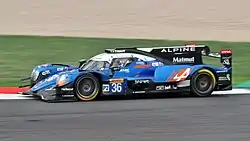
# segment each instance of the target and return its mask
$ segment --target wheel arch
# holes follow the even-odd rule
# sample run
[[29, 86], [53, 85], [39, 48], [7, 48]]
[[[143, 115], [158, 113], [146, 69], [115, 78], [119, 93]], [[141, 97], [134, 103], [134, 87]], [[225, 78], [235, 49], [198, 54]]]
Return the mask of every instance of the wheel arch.
[[[77, 84], [78, 79], [80, 79], [82, 78], [80, 77], [89, 76], [93, 77], [94, 76], [96, 80], [97, 78], [97, 80], [99, 84], [99, 90], [96, 95], [93, 99], [91, 98], [88, 99], [80, 98], [80, 100], [89, 101], [90, 101], [98, 97], [99, 96], [101, 91], [102, 91], [101, 88], [102, 90], [101, 84], [102, 86], [101, 78], [101, 74], [94, 72], [86, 72], [88, 73], [83, 73], [76, 77], [74, 82], [73, 85], [74, 89], [74, 93], [76, 93], [76, 89], [75, 88]], [[77, 96], [76, 95], [78, 94], [75, 94], [76, 98]], [[78, 97], [77, 99], [79, 99]]]
[[215, 79], [215, 87], [217, 87], [218, 83], [217, 84], [218, 80], [218, 77], [216, 71], [210, 67], [206, 66], [202, 66], [204, 67], [201, 67], [197, 69], [193, 72], [192, 71], [192, 75], [190, 75], [188, 79], [191, 80], [191, 79], [195, 73], [203, 69], [208, 69], [206, 70], [212, 71], [210, 72], [214, 75]]
[[83, 73], [76, 77], [75, 80], [76, 80], [82, 76], [85, 75], [91, 75], [95, 76], [101, 83], [102, 79], [101, 74], [96, 72], [86, 72], [88, 73]]
[[[216, 81], [216, 86], [217, 84], [218, 79], [217, 74], [215, 70], [209, 67], [205, 67], [207, 66], [200, 68], [202, 69], [206, 69], [212, 72], [214, 76]], [[199, 70], [200, 70], [200, 69], [199, 68]]]
[[[201, 67], [195, 70], [190, 77], [191, 95], [196, 96], [207, 96], [211, 95], [212, 91], [214, 91], [214, 88], [215, 90], [218, 84], [217, 81], [218, 83], [218, 77], [217, 79], [216, 71], [209, 67], [205, 66], [204, 66], [202, 67]], [[213, 83], [214, 81], [213, 86], [210, 90], [210, 93], [208, 90], [208, 93], [203, 93], [202, 95], [202, 92], [198, 92], [200, 91], [194, 89], [192, 85], [193, 83], [194, 86], [194, 83], [192, 82], [195, 82], [191, 80], [193, 80], [194, 77], [195, 79], [196, 74], [203, 73], [205, 73], [203, 72], [210, 74], [210, 75], [212, 78]]]
[[189, 77], [189, 79], [191, 79], [195, 73], [203, 69], [206, 69], [212, 72], [212, 73], [215, 77], [216, 83], [218, 80], [217, 74], [215, 70], [209, 67], [205, 66], [204, 66], [202, 67], [201, 67], [192, 72], [192, 73]]
[[102, 77], [100, 73], [94, 72], [87, 72], [89, 73], [85, 73], [81, 74], [75, 78], [73, 85], [74, 87], [77, 81], [77, 79], [78, 79], [84, 75], [91, 75], [96, 77], [99, 81], [100, 87], [102, 84]]

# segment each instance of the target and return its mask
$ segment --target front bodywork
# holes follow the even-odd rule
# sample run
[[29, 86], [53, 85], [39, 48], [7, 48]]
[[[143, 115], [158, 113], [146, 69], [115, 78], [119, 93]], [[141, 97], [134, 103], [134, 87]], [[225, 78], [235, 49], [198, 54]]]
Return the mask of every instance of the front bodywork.
[[28, 82], [29, 83], [22, 86], [19, 87], [22, 87], [28, 86], [32, 87], [37, 83], [49, 77], [54, 75], [55, 74], [66, 71], [78, 69], [77, 67], [69, 65], [63, 64], [43, 64], [35, 67], [31, 73], [30, 77], [28, 77], [20, 80], [24, 83]]

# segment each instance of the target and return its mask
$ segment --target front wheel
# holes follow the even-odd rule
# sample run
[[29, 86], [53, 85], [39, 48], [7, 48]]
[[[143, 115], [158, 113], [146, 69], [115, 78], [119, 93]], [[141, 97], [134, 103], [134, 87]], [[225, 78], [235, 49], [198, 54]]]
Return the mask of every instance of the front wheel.
[[212, 93], [216, 84], [216, 79], [214, 75], [210, 70], [206, 69], [201, 69], [194, 74], [191, 79], [191, 95], [195, 96], [202, 97], [210, 96]]
[[95, 100], [99, 94], [100, 90], [100, 84], [98, 80], [94, 75], [90, 74], [86, 74], [81, 76], [76, 80], [75, 87], [75, 97], [79, 100], [84, 101], [88, 101]]

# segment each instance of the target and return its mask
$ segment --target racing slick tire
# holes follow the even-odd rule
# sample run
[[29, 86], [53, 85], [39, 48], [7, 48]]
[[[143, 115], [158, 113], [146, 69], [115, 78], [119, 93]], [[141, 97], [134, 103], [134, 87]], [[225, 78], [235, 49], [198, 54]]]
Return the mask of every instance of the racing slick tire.
[[74, 94], [77, 100], [84, 101], [90, 101], [94, 100], [99, 96], [100, 90], [101, 89], [99, 80], [93, 75], [91, 74], [85, 74], [81, 76], [76, 80], [74, 88]]
[[216, 80], [215, 76], [210, 70], [206, 69], [200, 69], [202, 70], [198, 70], [193, 76], [192, 75], [190, 88], [191, 90], [191, 94], [192, 96], [203, 97], [211, 96], [212, 93], [214, 89], [216, 84]]

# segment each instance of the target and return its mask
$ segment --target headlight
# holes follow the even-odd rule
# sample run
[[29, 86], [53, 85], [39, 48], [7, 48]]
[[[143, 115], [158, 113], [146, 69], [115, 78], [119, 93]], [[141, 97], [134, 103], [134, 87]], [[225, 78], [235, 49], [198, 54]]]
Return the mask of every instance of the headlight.
[[57, 81], [57, 86], [60, 86], [58, 87], [62, 86], [67, 83], [68, 79], [68, 75], [66, 74], [64, 74], [60, 76]]
[[38, 71], [34, 69], [31, 74], [31, 79], [32, 81], [36, 81], [39, 75], [39, 71]]

